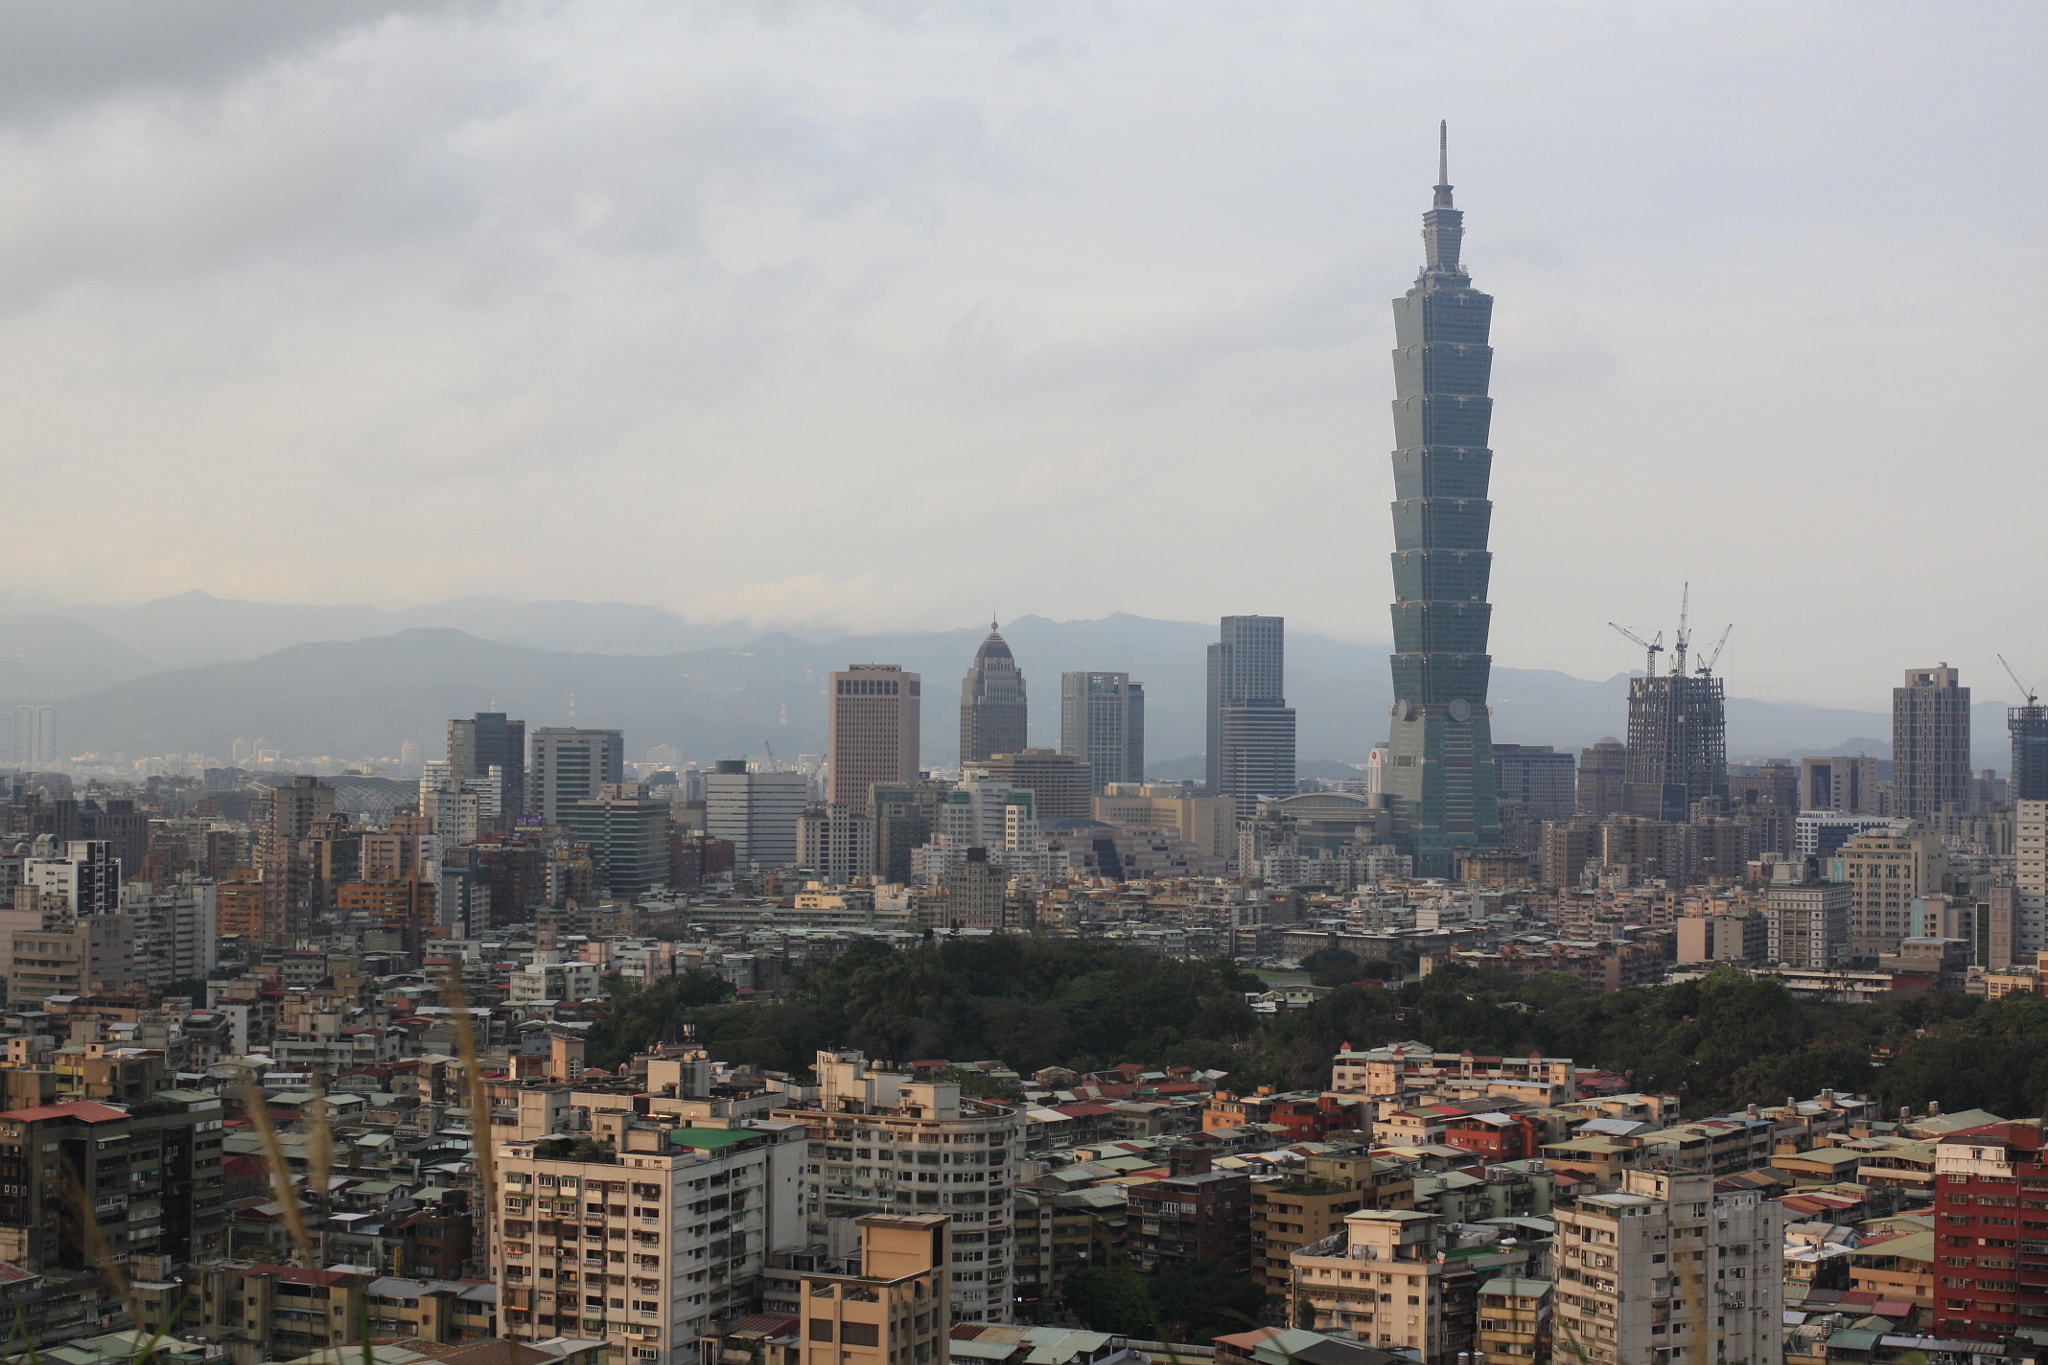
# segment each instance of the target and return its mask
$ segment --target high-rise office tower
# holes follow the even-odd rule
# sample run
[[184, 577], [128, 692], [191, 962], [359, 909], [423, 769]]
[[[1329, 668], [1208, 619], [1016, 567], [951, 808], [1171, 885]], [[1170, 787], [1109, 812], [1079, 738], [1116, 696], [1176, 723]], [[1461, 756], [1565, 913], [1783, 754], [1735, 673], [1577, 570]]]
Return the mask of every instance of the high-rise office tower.
[[2011, 802], [2048, 800], [2048, 708], [2030, 698], [2026, 706], [2008, 708], [2008, 728], [2012, 747], [2009, 792]]
[[1284, 695], [1284, 617], [1255, 615], [1222, 617], [1219, 643], [1209, 646], [1207, 676], [1207, 783], [1210, 794], [1234, 799], [1240, 818], [1252, 816], [1260, 799], [1285, 797], [1295, 793], [1295, 712], [1286, 706]]
[[1027, 746], [1027, 702], [1025, 680], [1008, 646], [992, 620], [990, 635], [983, 641], [962, 684], [960, 719], [960, 762], [963, 767], [996, 754], [1021, 753]]
[[24, 768], [48, 766], [56, 763], [55, 710], [52, 706], [20, 705], [15, 708], [13, 754], [15, 765]]
[[1971, 778], [1970, 689], [1959, 684], [1959, 671], [1943, 663], [1934, 668], [1906, 671], [1904, 685], [1894, 689], [1892, 815], [1923, 821], [1930, 819], [1946, 803], [1967, 803]]
[[1626, 772], [1626, 747], [1618, 738], [1604, 737], [1591, 747], [1581, 749], [1575, 791], [1575, 815], [1581, 819], [1599, 820], [1620, 812], [1623, 805], [1623, 790]]
[[1424, 217], [1425, 266], [1410, 291], [1395, 302], [1397, 379], [1393, 574], [1395, 583], [1392, 727], [1385, 790], [1395, 815], [1396, 834], [1409, 846], [1417, 875], [1448, 876], [1463, 853], [1498, 846], [1498, 801], [1490, 731], [1488, 630], [1490, 427], [1490, 296], [1473, 289], [1460, 259], [1463, 214], [1454, 208], [1440, 133], [1440, 170], [1432, 207]]
[[1536, 820], [1569, 821], [1576, 807], [1576, 764], [1570, 751], [1556, 752], [1551, 745], [1494, 745], [1499, 800], [1522, 805]]
[[921, 748], [921, 677], [894, 664], [856, 664], [830, 675], [828, 718], [829, 802], [865, 814], [871, 813], [870, 790], [877, 783], [914, 782], [918, 777]]
[[503, 816], [509, 823], [526, 810], [526, 737], [524, 720], [509, 720], [503, 712], [478, 712], [471, 720], [455, 719], [448, 722], [447, 763], [457, 783], [486, 779], [493, 767], [500, 769], [499, 802]]
[[593, 797], [561, 804], [562, 823], [573, 839], [591, 850], [597, 886], [616, 896], [634, 895], [668, 881], [671, 808], [668, 802], [650, 797], [644, 783], [607, 784]]
[[796, 865], [798, 858], [798, 829], [808, 803], [808, 781], [801, 772], [749, 772], [744, 760], [720, 760], [703, 778], [706, 805], [705, 832], [708, 837], [732, 843], [734, 868], [741, 873], [771, 871]]
[[561, 824], [562, 809], [572, 802], [597, 798], [605, 785], [622, 783], [624, 758], [623, 732], [615, 729], [584, 729], [565, 727], [544, 727], [533, 732], [528, 797], [531, 809], [549, 826]]
[[1144, 776], [1144, 684], [1135, 682], [1124, 672], [1066, 672], [1061, 675], [1060, 753], [1084, 759], [1089, 765], [1093, 794], [1100, 794], [1110, 782], [1139, 783]]

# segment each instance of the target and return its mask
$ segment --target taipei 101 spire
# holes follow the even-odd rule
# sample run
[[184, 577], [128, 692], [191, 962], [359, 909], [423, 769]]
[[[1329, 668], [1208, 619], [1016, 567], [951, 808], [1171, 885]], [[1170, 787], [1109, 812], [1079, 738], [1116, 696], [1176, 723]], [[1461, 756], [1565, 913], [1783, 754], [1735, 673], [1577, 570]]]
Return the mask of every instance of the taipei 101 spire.
[[1439, 177], [1422, 229], [1426, 261], [1411, 290], [1393, 303], [1395, 326], [1394, 576], [1391, 739], [1383, 779], [1399, 838], [1414, 857], [1417, 876], [1456, 876], [1462, 856], [1498, 846], [1500, 836], [1496, 777], [1490, 731], [1488, 630], [1490, 426], [1490, 296], [1475, 290], [1460, 260], [1463, 226], [1447, 175], [1447, 125], [1440, 129]]

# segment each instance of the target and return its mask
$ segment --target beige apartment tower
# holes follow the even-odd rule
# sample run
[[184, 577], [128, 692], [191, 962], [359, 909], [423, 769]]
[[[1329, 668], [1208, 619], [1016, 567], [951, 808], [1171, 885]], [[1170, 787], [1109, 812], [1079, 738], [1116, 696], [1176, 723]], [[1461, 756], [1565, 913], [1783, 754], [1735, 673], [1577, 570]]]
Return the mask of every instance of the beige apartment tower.
[[1852, 838], [1837, 851], [1851, 894], [1849, 917], [1850, 956], [1869, 959], [1897, 950], [1900, 940], [1932, 931], [1916, 921], [1915, 902], [1942, 891], [1947, 883], [1948, 862], [1940, 838], [1928, 829], [1901, 826], [1891, 831], [1867, 831]]
[[1907, 670], [1903, 686], [1894, 689], [1892, 815], [1926, 822], [1947, 803], [1967, 804], [1971, 780], [1970, 689], [1959, 685], [1959, 671], [1943, 663], [1935, 668]]
[[875, 1214], [859, 1218], [859, 1271], [857, 1275], [804, 1274], [799, 1298], [801, 1317], [801, 1365], [938, 1365], [946, 1360], [951, 1328], [948, 1281], [951, 1258], [950, 1220], [944, 1215]]
[[2048, 948], [2048, 801], [2022, 800], [2015, 804], [2015, 843], [2016, 883], [2013, 933], [2015, 953], [2023, 956]]
[[828, 727], [829, 803], [870, 815], [870, 788], [879, 783], [908, 783], [917, 781], [920, 757], [920, 676], [893, 664], [857, 664], [830, 676]]
[[1713, 1360], [1722, 1365], [1773, 1365], [1782, 1359], [1783, 1285], [1780, 1258], [1786, 1210], [1752, 1191], [1717, 1193], [1711, 1172], [1628, 1170], [1619, 1192], [1581, 1197], [1571, 1209], [1557, 1209], [1555, 1327], [1558, 1353], [1594, 1365], [1637, 1365], [1658, 1361]]

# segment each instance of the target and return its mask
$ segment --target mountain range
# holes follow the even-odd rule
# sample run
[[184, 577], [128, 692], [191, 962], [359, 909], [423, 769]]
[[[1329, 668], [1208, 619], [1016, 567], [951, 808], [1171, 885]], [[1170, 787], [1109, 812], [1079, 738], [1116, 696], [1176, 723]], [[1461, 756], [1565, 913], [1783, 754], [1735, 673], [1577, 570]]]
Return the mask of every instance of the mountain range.
[[[438, 753], [447, 717], [500, 708], [537, 725], [577, 724], [623, 728], [631, 758], [665, 742], [698, 762], [738, 755], [823, 753], [826, 675], [853, 662], [894, 662], [923, 675], [925, 758], [933, 764], [954, 761], [958, 685], [986, 628], [895, 635], [761, 634], [739, 625], [694, 626], [663, 610], [621, 603], [538, 602], [475, 597], [393, 612], [370, 607], [263, 604], [190, 593], [129, 607], [41, 607], [0, 617], [0, 703], [49, 702], [58, 706], [60, 743], [67, 753], [225, 755], [238, 737], [295, 755], [390, 756], [409, 738]], [[1161, 777], [1200, 775], [1206, 654], [1215, 626], [1121, 615], [1063, 623], [1029, 615], [1002, 626], [1031, 688], [1033, 744], [1056, 746], [1059, 673], [1081, 669], [1126, 671], [1146, 685], [1148, 769]], [[1293, 631], [1288, 638], [1287, 699], [1298, 711], [1301, 760], [1357, 764], [1386, 733], [1390, 690], [1385, 647]], [[1497, 741], [1582, 747], [1625, 727], [1627, 674], [1596, 681], [1496, 665], [1492, 693]], [[1836, 752], [1889, 756], [1889, 715], [1730, 697], [1728, 750], [1733, 759]], [[1976, 707], [1977, 766], [2005, 767], [2003, 702]]]

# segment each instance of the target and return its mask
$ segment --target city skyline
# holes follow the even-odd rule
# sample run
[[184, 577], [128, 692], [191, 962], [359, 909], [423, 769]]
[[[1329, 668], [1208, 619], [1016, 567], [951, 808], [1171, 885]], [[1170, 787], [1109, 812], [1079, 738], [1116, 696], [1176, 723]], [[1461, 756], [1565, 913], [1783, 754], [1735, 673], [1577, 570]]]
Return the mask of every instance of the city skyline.
[[[1256, 608], [1350, 640], [1381, 636], [1334, 587], [1310, 579], [1250, 601], [1225, 565], [1132, 583], [1054, 560], [1024, 603], [1007, 568], [959, 568], [945, 537], [899, 537], [852, 569], [784, 536], [775, 552], [693, 533], [696, 506], [743, 505], [771, 520], [880, 509], [833, 470], [893, 460], [906, 525], [995, 500], [1026, 535], [1116, 536], [1132, 555], [1165, 554], [1195, 524], [1378, 555], [1391, 537], [1336, 515], [1373, 491], [1355, 440], [1379, 412], [1384, 284], [1407, 267], [1405, 186], [1426, 172], [1426, 135], [1446, 115], [1493, 229], [1480, 268], [1511, 307], [1496, 322], [1518, 469], [1502, 474], [1500, 661], [1604, 678], [1632, 661], [1603, 623], [1652, 619], [1683, 579], [1739, 629], [1723, 670], [1740, 693], [1837, 705], [1910, 662], [1944, 658], [1987, 680], [2001, 650], [2028, 676], [2048, 676], [2048, 653], [2003, 623], [2041, 617], [2044, 591], [2024, 569], [2025, 375], [2042, 269], [2026, 244], [2042, 198], [2035, 84], [2014, 69], [2041, 15], [1996, 4], [1938, 16], [1904, 6], [1816, 7], [1787, 15], [1480, 12], [1422, 27], [1381, 15], [1050, 10], [1005, 20], [977, 10], [894, 24], [854, 12], [764, 24], [737, 10], [635, 12], [638, 24], [483, 7], [387, 6], [356, 27], [323, 7], [245, 27], [234, 43], [105, 42], [88, 11], [13, 37], [50, 58], [1, 111], [0, 179], [17, 208], [0, 240], [0, 347], [24, 382], [13, 407], [19, 498], [51, 500], [79, 459], [102, 469], [91, 557], [59, 521], [24, 526], [5, 554], [11, 600], [134, 601], [176, 592], [399, 605], [469, 592], [607, 599], [636, 574], [690, 584], [668, 603], [692, 619], [896, 630], [1013, 611], [1199, 619]], [[1816, 515], [1879, 543], [1961, 526], [1994, 593], [1945, 595], [1938, 575], [1829, 600], [1835, 647], [1810, 650], [1810, 598], [1785, 586], [1842, 572], [1806, 531]], [[348, 575], [275, 552], [315, 506], [365, 506]], [[2017, 304], [1987, 313], [1950, 285], [1948, 237], [1967, 205], [1979, 264]], [[1669, 568], [1616, 575], [1614, 562], [1683, 507]], [[2002, 491], [1925, 477], [1926, 454], [1962, 441]], [[1247, 451], [1282, 451], [1289, 477], [1247, 487], [1226, 476]], [[621, 515], [676, 529], [693, 571], [675, 576], [673, 535], [619, 535]], [[1585, 228], [1587, 201], [1626, 204], [1627, 234]], [[154, 535], [162, 526], [235, 525], [238, 537]], [[146, 174], [94, 152], [118, 137]], [[1254, 92], [1222, 117], [1220, 81]], [[605, 100], [570, 100], [602, 68]], [[1082, 481], [1117, 492], [1077, 510]], [[1947, 392], [1975, 393], [1960, 429]], [[451, 500], [488, 514], [451, 524]], [[530, 562], [543, 528], [559, 553]]]

